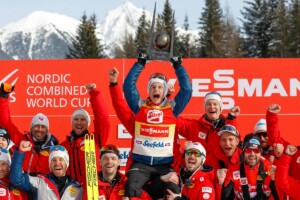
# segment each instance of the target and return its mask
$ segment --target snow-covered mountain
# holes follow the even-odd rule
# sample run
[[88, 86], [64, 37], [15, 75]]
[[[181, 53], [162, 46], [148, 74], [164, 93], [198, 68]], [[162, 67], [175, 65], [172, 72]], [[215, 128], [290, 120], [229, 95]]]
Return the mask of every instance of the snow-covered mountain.
[[[36, 11], [23, 18], [16, 22], [13, 22], [2, 28], [0, 28], [0, 48], [3, 52], [2, 54], [0, 50], [0, 59], [8, 59], [7, 55], [14, 59], [56, 59], [65, 58], [65, 55], [68, 51], [68, 46], [71, 46], [71, 39], [75, 34], [80, 21], [64, 15], [42, 11]], [[98, 24], [97, 31], [97, 36], [103, 41], [107, 48], [106, 53], [109, 57], [114, 57], [114, 51], [116, 47], [121, 48], [124, 41], [127, 35], [131, 34], [135, 37], [135, 30], [138, 25], [138, 21], [144, 9], [135, 7], [132, 3], [127, 1], [122, 5], [113, 10], [109, 11], [104, 20]], [[149, 20], [152, 19], [152, 13], [149, 11], [145, 11], [146, 15]], [[185, 34], [185, 31], [178, 27], [179, 34]], [[194, 38], [197, 37], [196, 31], [190, 31], [194, 36]]]

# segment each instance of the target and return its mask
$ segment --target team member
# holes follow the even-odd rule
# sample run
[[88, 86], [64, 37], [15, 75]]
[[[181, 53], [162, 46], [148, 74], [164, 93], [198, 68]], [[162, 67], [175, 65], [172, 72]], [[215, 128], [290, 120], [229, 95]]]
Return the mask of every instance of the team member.
[[[277, 104], [271, 104], [268, 108], [266, 116], [268, 136], [270, 144], [279, 143], [279, 144], [283, 144], [285, 150], [285, 148], [290, 144], [282, 138], [281, 135], [279, 127], [279, 121], [278, 114], [279, 114], [281, 110], [281, 106]], [[293, 158], [291, 162], [289, 173], [290, 176], [298, 180], [300, 180], [300, 172], [299, 174], [300, 168], [300, 161], [299, 163], [300, 157], [300, 151], [297, 151]]]
[[299, 148], [296, 147], [289, 144], [286, 148], [285, 153], [280, 158], [277, 167], [275, 175], [277, 184], [276, 185], [284, 194], [289, 196], [291, 200], [292, 199], [300, 199], [300, 190], [299, 192], [300, 185], [300, 181], [289, 175], [289, 171], [291, 163]]
[[[125, 183], [127, 179], [127, 178], [124, 174], [119, 171], [120, 165], [120, 153], [118, 149], [115, 145], [106, 145], [101, 148], [100, 155], [100, 162], [101, 170], [98, 177], [99, 197], [99, 199], [114, 200], [120, 200], [124, 197], [125, 193]], [[143, 192], [142, 195], [141, 199], [151, 199], [148, 195], [147, 193]]]
[[0, 148], [0, 187], [1, 195], [0, 199], [19, 200], [27, 200], [27, 193], [17, 188], [9, 182], [9, 173], [11, 164], [11, 160], [10, 155], [7, 149]]
[[259, 138], [256, 134], [250, 134], [245, 137], [243, 150], [244, 158], [244, 162], [235, 165], [229, 166], [226, 176], [226, 179], [224, 176], [218, 177], [218, 181], [220, 185], [223, 185], [221, 199], [227, 199], [233, 189], [237, 199], [269, 199], [271, 195], [275, 199], [279, 199], [275, 186], [274, 180], [272, 180], [270, 171], [271, 163], [261, 157], [261, 148]]
[[222, 113], [223, 107], [222, 98], [220, 94], [216, 92], [211, 92], [206, 94], [204, 101], [204, 105], [205, 113], [199, 120], [193, 119], [186, 119], [179, 117], [180, 122], [179, 124], [183, 127], [177, 126], [178, 129], [182, 130], [178, 132], [189, 141], [196, 141], [201, 143], [205, 148], [208, 153], [207, 158], [209, 158], [211, 154], [219, 145], [219, 137], [217, 133], [220, 129], [222, 127], [226, 124], [230, 124], [236, 127], [236, 118], [240, 112], [240, 108], [237, 106], [233, 107], [228, 114], [226, 118]]
[[0, 109], [1, 113], [0, 118], [0, 126], [5, 127], [10, 134], [10, 138], [18, 147], [22, 140], [30, 141], [33, 147], [26, 155], [24, 161], [23, 166], [23, 170], [27, 173], [32, 175], [43, 174], [47, 174], [50, 172], [48, 166], [44, 164], [47, 163], [49, 156], [49, 148], [54, 145], [58, 145], [58, 141], [49, 131], [49, 122], [48, 117], [41, 113], [36, 114], [32, 119], [30, 125], [30, 131], [24, 134], [13, 124], [8, 106], [9, 102], [8, 95], [14, 90], [14, 86], [7, 83], [2, 83], [0, 90]]
[[[185, 168], [181, 170], [180, 174], [180, 178], [182, 189], [181, 194], [176, 194], [167, 188], [168, 194], [166, 199], [179, 199], [200, 200], [206, 200], [208, 199], [215, 200], [215, 192], [213, 182], [210, 178], [212, 176], [208, 173], [214, 173], [212, 168], [209, 166], [205, 166], [204, 164], [206, 157], [206, 151], [202, 145], [198, 142], [192, 142], [186, 147], [184, 156], [185, 162]], [[162, 177], [163, 180], [168, 181], [175, 175], [175, 171], [170, 173]]]
[[50, 154], [48, 164], [51, 173], [45, 175], [31, 176], [22, 172], [22, 166], [25, 155], [28, 151], [29, 153], [33, 145], [28, 141], [21, 141], [21, 142], [13, 157], [10, 174], [10, 181], [19, 188], [23, 190], [31, 193], [31, 199], [44, 200], [81, 200], [83, 193], [83, 189], [79, 183], [74, 181], [71, 177], [66, 175], [66, 172], [69, 165], [69, 157], [68, 153], [64, 147], [59, 145], [50, 147]]
[[[123, 99], [121, 91], [117, 84], [117, 81], [119, 73], [116, 68], [112, 68], [109, 72], [110, 84], [110, 91], [113, 105], [119, 119], [128, 131], [133, 136], [132, 143], [132, 161], [133, 161], [127, 174], [128, 178], [125, 187], [125, 196], [129, 198], [141, 196], [142, 188], [151, 178], [166, 174], [171, 171], [174, 171], [170, 164], [173, 162], [173, 144], [175, 132], [176, 120], [175, 116], [173, 114], [171, 104], [166, 100], [167, 90], [167, 86], [166, 79], [159, 77], [153, 77], [149, 80], [148, 87], [149, 96], [148, 101], [144, 103], [139, 112], [135, 115], [126, 104], [126, 101]], [[176, 185], [174, 183], [173, 191], [178, 191], [181, 189]]]
[[[70, 134], [67, 138], [62, 144], [70, 153], [70, 173], [72, 178], [82, 184], [85, 189], [86, 186], [86, 171], [85, 167], [84, 136], [91, 133], [87, 129], [90, 126], [91, 120], [90, 116], [86, 110], [79, 108], [72, 115], [71, 122], [72, 126], [72, 130]], [[109, 134], [110, 126], [109, 116], [107, 108], [104, 102], [100, 92], [92, 82], [86, 86], [86, 88], [90, 95], [90, 100], [93, 111], [94, 117], [94, 128], [96, 155], [99, 158], [100, 147], [105, 144]], [[98, 159], [96, 164], [99, 166], [99, 161]], [[98, 166], [98, 171], [100, 170]]]
[[[139, 112], [142, 106], [149, 99], [141, 99], [139, 92], [136, 85], [138, 79], [141, 73], [144, 69], [146, 65], [148, 57], [146, 54], [139, 54], [138, 60], [132, 67], [126, 77], [124, 81], [123, 88], [125, 98], [131, 110], [136, 114]], [[192, 93], [192, 86], [188, 75], [185, 68], [182, 66], [182, 62], [181, 57], [176, 57], [171, 59], [172, 64], [179, 82], [180, 89], [176, 95], [174, 99], [169, 98], [164, 99], [164, 101], [168, 101], [172, 107], [172, 111], [175, 117], [176, 117], [183, 111], [187, 104], [190, 100]], [[182, 154], [179, 140], [177, 135], [175, 135], [174, 142], [174, 149], [173, 147], [174, 155], [174, 162], [172, 165], [175, 170], [179, 172], [179, 169], [182, 164], [181, 156]], [[156, 73], [151, 75], [152, 78], [161, 78], [166, 80], [166, 76], [160, 73]], [[167, 96], [173, 90], [172, 86], [168, 85], [168, 92]]]
[[0, 127], [0, 148], [5, 148], [3, 149], [11, 150], [11, 147], [15, 146], [14, 145], [13, 141], [10, 139], [10, 135], [6, 128]]

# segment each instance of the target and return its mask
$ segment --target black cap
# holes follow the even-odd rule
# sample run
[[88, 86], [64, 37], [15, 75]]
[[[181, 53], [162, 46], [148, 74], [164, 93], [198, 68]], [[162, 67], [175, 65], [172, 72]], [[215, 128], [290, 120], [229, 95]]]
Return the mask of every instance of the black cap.
[[254, 134], [251, 133], [251, 134], [246, 135], [244, 139], [244, 143], [243, 147], [244, 149], [247, 148], [261, 148], [261, 146], [260, 139], [258, 135]]
[[2, 128], [0, 128], [0, 137], [2, 137], [6, 139], [9, 144], [10, 140], [10, 136], [8, 132], [6, 132], [8, 131]]

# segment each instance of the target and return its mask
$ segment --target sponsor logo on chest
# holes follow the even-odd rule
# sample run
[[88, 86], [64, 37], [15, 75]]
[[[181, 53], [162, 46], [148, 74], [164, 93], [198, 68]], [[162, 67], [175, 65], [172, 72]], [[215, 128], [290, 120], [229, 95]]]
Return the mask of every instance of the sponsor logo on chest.
[[154, 124], [158, 124], [163, 122], [163, 112], [159, 110], [149, 110], [147, 114], [147, 122], [150, 123]]
[[140, 132], [140, 134], [144, 136], [157, 137], [168, 137], [169, 135], [169, 127], [150, 127], [145, 125], [141, 125]]

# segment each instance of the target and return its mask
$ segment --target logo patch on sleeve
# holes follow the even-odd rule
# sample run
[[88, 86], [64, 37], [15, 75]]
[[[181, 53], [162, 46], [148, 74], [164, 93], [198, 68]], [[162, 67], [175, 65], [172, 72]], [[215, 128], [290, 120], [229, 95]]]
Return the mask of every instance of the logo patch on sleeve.
[[205, 193], [212, 193], [212, 188], [210, 187], [202, 187], [202, 192]]

